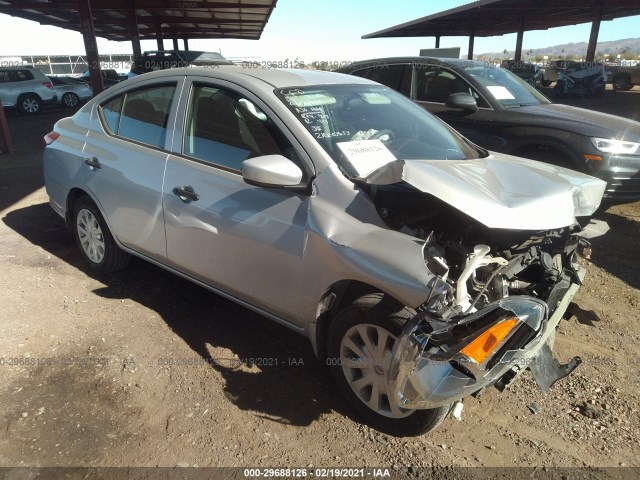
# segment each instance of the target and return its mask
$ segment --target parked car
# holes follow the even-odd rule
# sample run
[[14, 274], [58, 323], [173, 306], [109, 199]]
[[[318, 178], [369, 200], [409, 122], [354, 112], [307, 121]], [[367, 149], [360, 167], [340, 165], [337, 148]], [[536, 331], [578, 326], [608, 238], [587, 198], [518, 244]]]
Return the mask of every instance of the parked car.
[[606, 76], [604, 66], [605, 65], [585, 62], [585, 63], [570, 67], [559, 73], [558, 79], [554, 87], [554, 91], [557, 96], [573, 95], [603, 97], [606, 86]]
[[52, 84], [48, 78], [38, 69], [31, 67], [15, 66], [17, 67], [0, 67], [0, 97], [2, 104], [5, 108], [16, 108], [21, 112], [25, 114], [35, 114], [41, 112], [43, 105], [54, 104], [57, 100], [57, 96]]
[[604, 197], [607, 204], [630, 202], [640, 200], [640, 122], [589, 110], [555, 103], [507, 70], [476, 61], [419, 57], [403, 57], [356, 62], [337, 71], [374, 80], [399, 91], [442, 119], [476, 144], [488, 149], [566, 167], [601, 178], [609, 183]]
[[233, 65], [233, 63], [223, 57], [220, 53], [214, 52], [171, 50], [164, 50], [160, 51], [146, 51], [140, 56], [135, 58], [131, 68], [131, 74], [138, 75], [164, 69], [197, 66]]
[[501, 67], [510, 71], [520, 78], [524, 80], [532, 86], [539, 89], [543, 86], [543, 71], [536, 65], [529, 62], [506, 60], [501, 63]]
[[631, 90], [636, 85], [640, 84], [640, 64], [636, 64], [635, 66], [615, 65], [607, 65], [606, 70], [607, 70], [608, 82], [612, 84], [614, 90], [623, 90], [621, 91]]
[[77, 107], [80, 103], [84, 103], [92, 98], [93, 92], [90, 86], [85, 82], [77, 78], [58, 76], [60, 77], [50, 76], [49, 79], [57, 95], [59, 104], [65, 107], [72, 108]]
[[548, 345], [584, 274], [576, 255], [588, 244], [580, 227], [599, 206], [605, 182], [572, 170], [488, 151], [477, 146], [394, 90], [364, 79], [320, 71], [222, 68], [161, 70], [134, 78], [98, 95], [71, 117], [60, 120], [45, 138], [44, 175], [51, 206], [64, 219], [90, 269], [106, 274], [125, 267], [134, 254], [256, 311], [308, 337], [318, 357], [328, 363], [341, 393], [366, 422], [393, 435], [415, 435], [434, 429], [463, 398], [491, 384], [502, 389], [529, 365], [543, 391], [576, 368], [578, 359], [559, 367]]
[[[103, 84], [105, 88], [109, 88], [123, 81], [115, 69], [101, 69], [101, 74], [103, 78]], [[83, 81], [88, 84], [92, 84], [91, 83], [90, 71], [85, 71], [80, 78]]]

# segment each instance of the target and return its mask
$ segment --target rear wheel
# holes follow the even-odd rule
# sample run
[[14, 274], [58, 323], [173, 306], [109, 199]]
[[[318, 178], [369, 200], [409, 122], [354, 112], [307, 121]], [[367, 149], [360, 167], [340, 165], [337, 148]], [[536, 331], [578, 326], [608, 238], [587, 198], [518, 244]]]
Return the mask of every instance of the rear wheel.
[[72, 92], [68, 92], [63, 95], [61, 99], [62, 103], [65, 107], [72, 108], [77, 106], [80, 100], [78, 96], [74, 93]]
[[130, 262], [130, 255], [119, 248], [110, 232], [106, 223], [97, 207], [91, 199], [85, 196], [78, 199], [74, 206], [73, 221], [73, 229], [76, 242], [84, 259], [91, 269], [99, 273], [112, 273], [125, 267]]
[[617, 91], [618, 89], [623, 91], [632, 89], [632, 83], [631, 85], [630, 77], [626, 75], [615, 76], [612, 82], [613, 89]]
[[339, 390], [348, 402], [367, 424], [385, 433], [397, 436], [413, 436], [423, 434], [433, 430], [442, 422], [448, 413], [450, 406], [446, 406], [427, 410], [409, 410], [400, 408], [394, 400], [389, 385], [388, 376], [393, 346], [405, 323], [413, 316], [413, 312], [382, 294], [376, 293], [360, 297], [339, 313], [330, 325], [327, 344], [328, 361]]
[[26, 94], [19, 97], [18, 104], [18, 108], [22, 113], [30, 115], [40, 113], [42, 109], [42, 101], [37, 95], [33, 94]]

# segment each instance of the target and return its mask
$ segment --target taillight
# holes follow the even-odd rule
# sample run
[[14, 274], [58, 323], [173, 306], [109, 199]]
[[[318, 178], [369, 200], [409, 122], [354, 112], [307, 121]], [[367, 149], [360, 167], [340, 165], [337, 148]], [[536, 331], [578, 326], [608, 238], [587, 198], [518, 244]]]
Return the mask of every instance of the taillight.
[[48, 88], [53, 89], [53, 84], [50, 82], [44, 82], [41, 84]]
[[51, 132], [44, 136], [44, 141], [47, 146], [50, 145], [56, 140], [60, 137], [60, 134], [54, 131]]

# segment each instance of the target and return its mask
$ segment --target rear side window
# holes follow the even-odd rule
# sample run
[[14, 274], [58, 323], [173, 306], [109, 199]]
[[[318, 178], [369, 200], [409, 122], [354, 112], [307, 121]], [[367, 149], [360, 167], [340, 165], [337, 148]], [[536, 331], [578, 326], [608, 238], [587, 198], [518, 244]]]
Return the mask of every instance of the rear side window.
[[99, 108], [103, 125], [107, 131], [115, 135], [159, 148], [164, 148], [166, 136], [167, 125], [171, 106], [176, 89], [176, 85], [162, 85], [125, 93], [102, 104]]
[[7, 83], [11, 81], [10, 78], [9, 71], [3, 70], [5, 71], [0, 70], [0, 83]]
[[410, 96], [411, 80], [411, 70], [405, 65], [380, 65], [353, 72], [354, 75], [380, 83], [401, 93], [406, 96]]

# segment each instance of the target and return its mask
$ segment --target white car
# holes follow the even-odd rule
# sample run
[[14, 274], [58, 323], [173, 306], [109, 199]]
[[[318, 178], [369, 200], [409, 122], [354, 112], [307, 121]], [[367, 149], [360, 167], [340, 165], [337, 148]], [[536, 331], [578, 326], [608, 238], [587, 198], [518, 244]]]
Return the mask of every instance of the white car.
[[66, 221], [87, 264], [97, 272], [108, 273], [125, 267], [131, 255], [138, 256], [252, 309], [308, 337], [319, 358], [328, 363], [343, 395], [366, 422], [393, 435], [416, 435], [434, 429], [463, 398], [487, 386], [502, 388], [529, 366], [543, 391], [576, 368], [579, 358], [560, 366], [550, 353], [549, 342], [585, 274], [577, 262], [578, 251], [588, 244], [580, 232], [601, 201], [606, 182], [568, 169], [491, 152], [478, 147], [407, 98], [385, 86], [353, 76], [314, 71], [251, 69], [222, 65], [216, 68], [171, 69], [145, 74], [115, 86], [92, 99], [73, 116], [59, 121], [46, 139], [44, 175], [51, 206]]
[[40, 113], [43, 105], [51, 104], [55, 104], [57, 100], [57, 95], [51, 82], [46, 75], [36, 68], [30, 67], [16, 66], [14, 67], [0, 67], [0, 97], [3, 107], [8, 108], [16, 108], [21, 112], [25, 114], [33, 114]]

